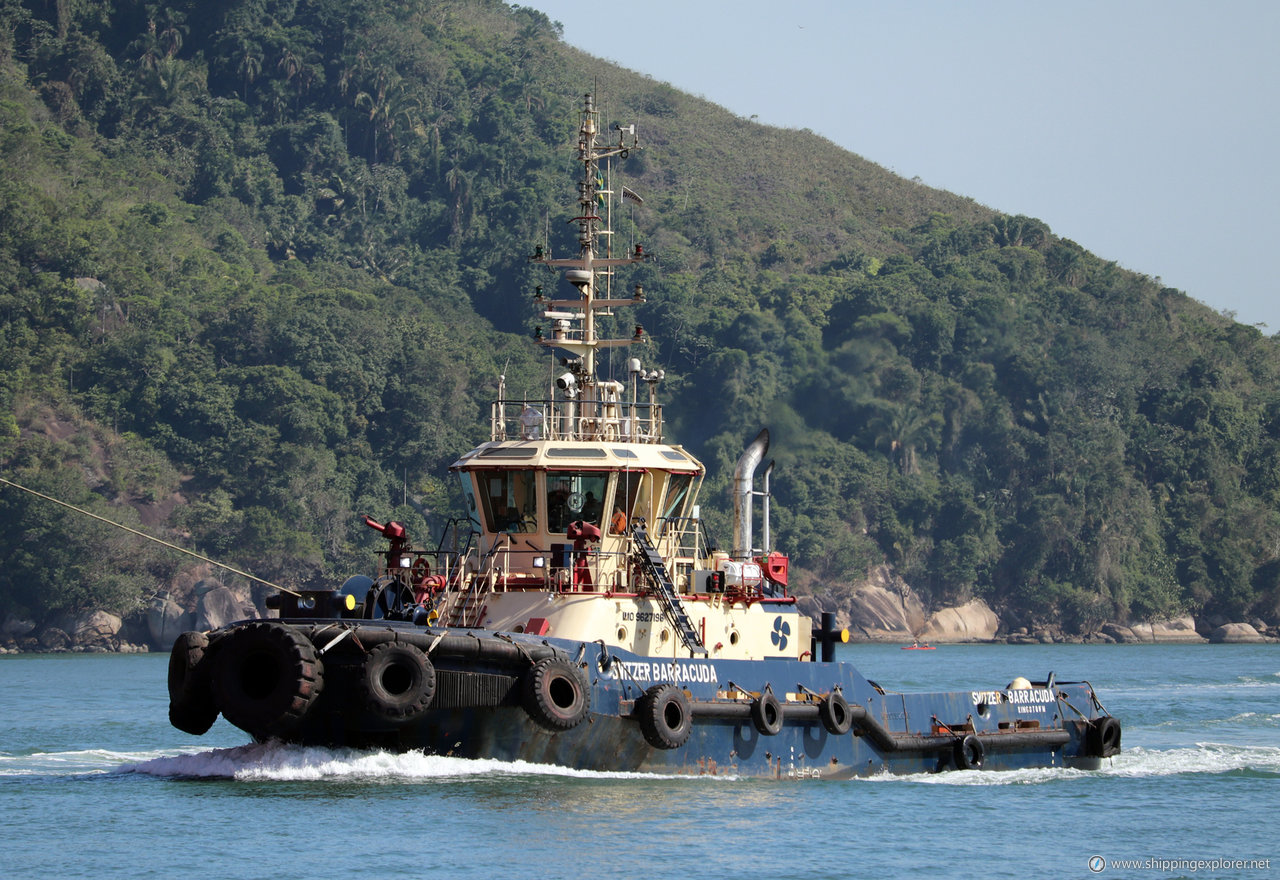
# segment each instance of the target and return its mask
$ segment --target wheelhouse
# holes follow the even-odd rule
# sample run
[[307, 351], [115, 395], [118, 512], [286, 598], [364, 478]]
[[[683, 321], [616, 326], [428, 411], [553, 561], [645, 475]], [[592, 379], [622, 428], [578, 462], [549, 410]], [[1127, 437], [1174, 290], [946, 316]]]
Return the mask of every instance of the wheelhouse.
[[629, 592], [634, 587], [627, 557], [631, 551], [630, 530], [635, 523], [644, 522], [651, 540], [663, 557], [672, 562], [677, 581], [685, 583], [700, 559], [696, 501], [705, 471], [700, 462], [678, 446], [577, 441], [497, 441], [478, 447], [450, 468], [459, 475], [472, 530], [478, 537], [476, 566], [499, 566], [503, 580], [562, 590]]

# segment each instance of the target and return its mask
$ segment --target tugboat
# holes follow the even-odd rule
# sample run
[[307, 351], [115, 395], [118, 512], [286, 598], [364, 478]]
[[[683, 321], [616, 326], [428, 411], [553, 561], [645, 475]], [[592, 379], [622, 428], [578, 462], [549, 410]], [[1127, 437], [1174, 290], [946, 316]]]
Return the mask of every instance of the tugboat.
[[[538, 299], [551, 330], [537, 339], [561, 356], [546, 400], [508, 399], [503, 379], [490, 413], [490, 439], [453, 463], [469, 513], [435, 549], [415, 549], [402, 523], [363, 519], [389, 542], [375, 576], [353, 575], [337, 589], [273, 595], [279, 618], [241, 621], [211, 632], [185, 632], [174, 645], [169, 663], [170, 722], [199, 736], [221, 715], [257, 740], [535, 762], [592, 770], [810, 778], [1058, 766], [1093, 768], [1120, 750], [1120, 723], [1105, 710], [1088, 682], [1014, 680], [1007, 687], [910, 695], [885, 689], [833, 655], [847, 637], [827, 614], [816, 631], [788, 590], [788, 558], [769, 547], [769, 464], [759, 491], [754, 476], [770, 445], [766, 429], [747, 445], [733, 475], [733, 547], [710, 548], [699, 516], [698, 493], [706, 468], [691, 452], [668, 440], [655, 388], [663, 373], [628, 360], [628, 383], [598, 376], [599, 352], [643, 339], [642, 326], [628, 339], [598, 339], [596, 318], [645, 298], [639, 284], [630, 297], [612, 294], [614, 271], [646, 259], [642, 246], [614, 257], [607, 219], [613, 161], [640, 147], [631, 125], [602, 142], [599, 112], [587, 94], [578, 131], [577, 254], [554, 259], [547, 243], [530, 260], [561, 273], [571, 292]], [[760, 547], [752, 518], [761, 497]]]

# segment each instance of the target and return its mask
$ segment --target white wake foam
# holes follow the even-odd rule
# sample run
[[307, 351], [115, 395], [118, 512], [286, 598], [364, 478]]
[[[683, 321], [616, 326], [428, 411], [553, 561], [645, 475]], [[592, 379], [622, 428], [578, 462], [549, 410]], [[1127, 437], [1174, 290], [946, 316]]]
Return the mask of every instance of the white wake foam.
[[164, 777], [217, 778], [244, 780], [305, 781], [324, 780], [369, 781], [425, 780], [493, 776], [520, 776], [535, 775], [616, 779], [635, 778], [653, 779], [652, 774], [584, 771], [549, 765], [428, 755], [419, 752], [397, 753], [291, 746], [278, 743], [267, 743], [154, 758], [120, 767], [118, 772], [137, 773]]
[[108, 773], [127, 763], [149, 760], [163, 755], [160, 751], [126, 753], [102, 749], [86, 749], [57, 752], [36, 751], [20, 754], [0, 754], [0, 776], [25, 776], [94, 774]]
[[[147, 775], [158, 777], [244, 780], [385, 782], [513, 776], [545, 776], [611, 779], [656, 779], [655, 774], [585, 771], [550, 765], [427, 755], [420, 752], [398, 753], [293, 746], [269, 743], [184, 753], [124, 752], [96, 749], [0, 755], [0, 776], [70, 776], [114, 773]], [[1158, 749], [1131, 746], [1096, 771], [1048, 767], [1005, 771], [957, 771], [899, 776], [880, 774], [869, 779], [880, 782], [956, 785], [1031, 785], [1089, 777], [1148, 778], [1187, 774], [1255, 773], [1280, 777], [1280, 747], [1201, 742], [1192, 746]], [[714, 777], [723, 782], [733, 777]]]
[[1146, 749], [1142, 747], [1128, 747], [1118, 756], [1106, 760], [1099, 770], [1084, 770], [1065, 768], [1034, 768], [1004, 771], [985, 771], [973, 770], [899, 776], [880, 774], [870, 778], [875, 781], [889, 781], [947, 785], [1003, 785], [1038, 784], [1082, 778], [1148, 778], [1187, 774], [1218, 774], [1234, 772], [1248, 772], [1280, 776], [1280, 747], [1264, 746], [1245, 746], [1215, 743], [1198, 743], [1194, 746], [1168, 749]]

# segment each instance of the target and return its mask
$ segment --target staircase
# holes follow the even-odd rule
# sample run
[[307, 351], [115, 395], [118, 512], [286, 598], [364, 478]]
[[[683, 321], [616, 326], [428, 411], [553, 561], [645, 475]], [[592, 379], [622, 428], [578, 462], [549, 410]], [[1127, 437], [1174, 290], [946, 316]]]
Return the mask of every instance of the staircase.
[[509, 547], [503, 541], [496, 541], [480, 561], [478, 568], [480, 572], [487, 572], [486, 576], [475, 576], [468, 583], [465, 576], [460, 576], [458, 590], [452, 593], [449, 604], [442, 615], [446, 626], [464, 628], [477, 628], [481, 626], [489, 597], [494, 591], [493, 582], [495, 574], [494, 561], [499, 552]]
[[481, 585], [473, 583], [470, 588], [454, 594], [454, 600], [448, 609], [446, 625], [450, 627], [467, 628], [475, 628], [480, 626], [487, 606], [486, 600], [490, 590]]
[[643, 519], [638, 517], [631, 531], [636, 550], [636, 555], [656, 588], [655, 592], [663, 607], [666, 616], [680, 637], [683, 644], [692, 654], [705, 656], [707, 652], [700, 637], [682, 606], [676, 593], [675, 587], [667, 573], [664, 561], [648, 538]]

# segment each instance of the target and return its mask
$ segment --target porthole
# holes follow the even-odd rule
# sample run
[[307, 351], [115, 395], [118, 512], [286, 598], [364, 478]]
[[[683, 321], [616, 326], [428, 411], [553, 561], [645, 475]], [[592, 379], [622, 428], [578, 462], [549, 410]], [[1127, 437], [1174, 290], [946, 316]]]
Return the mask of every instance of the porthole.
[[729, 641], [730, 645], [736, 646], [740, 640], [740, 634], [735, 630], [731, 630], [729, 637]]

